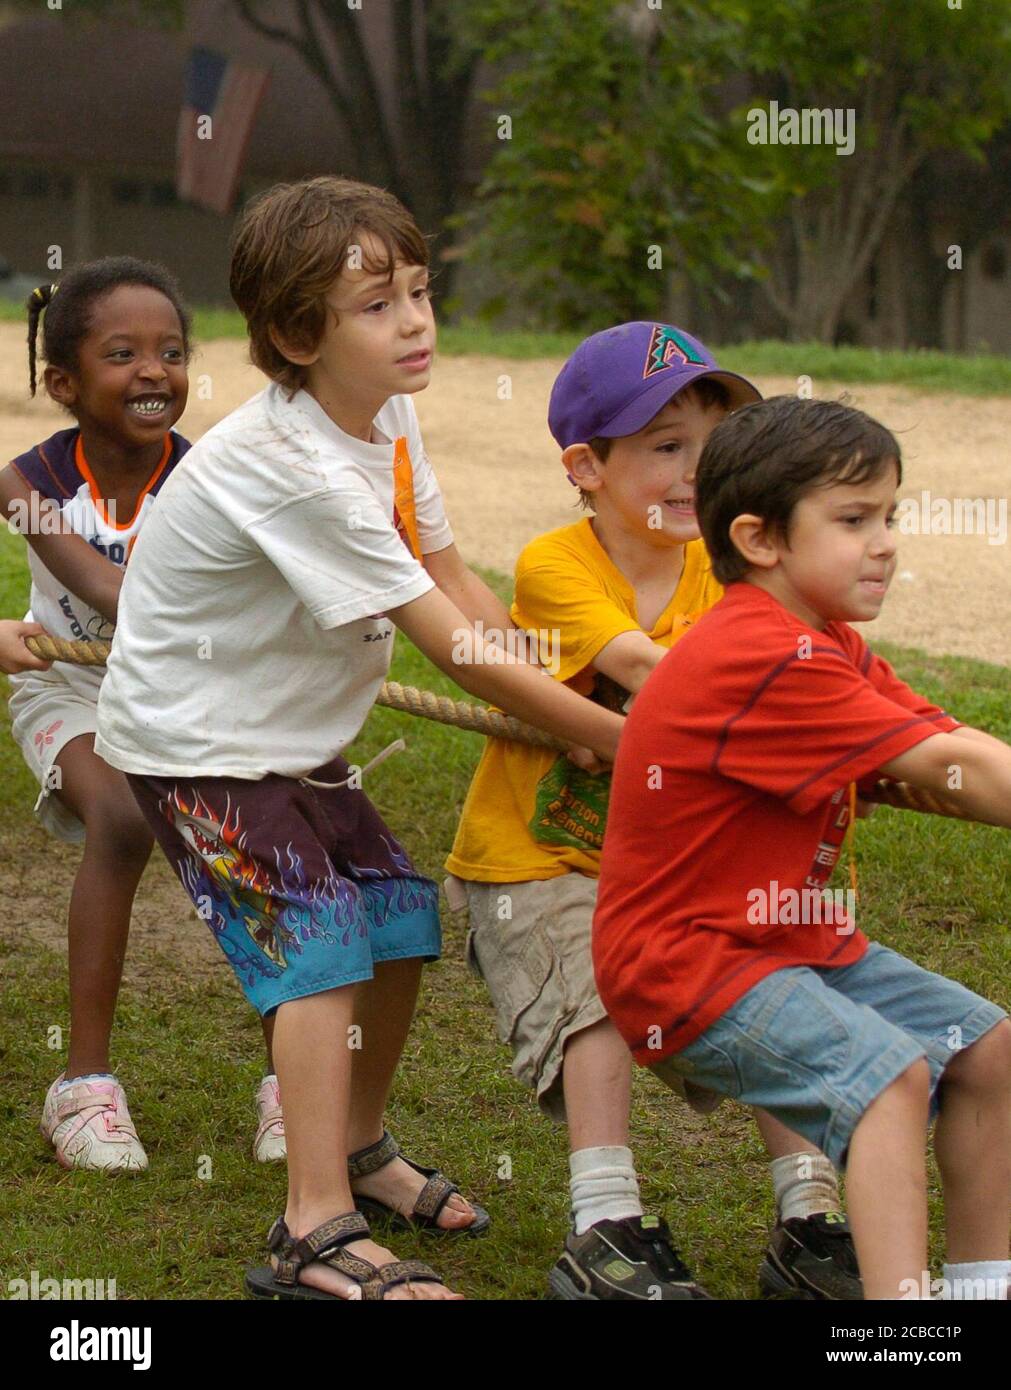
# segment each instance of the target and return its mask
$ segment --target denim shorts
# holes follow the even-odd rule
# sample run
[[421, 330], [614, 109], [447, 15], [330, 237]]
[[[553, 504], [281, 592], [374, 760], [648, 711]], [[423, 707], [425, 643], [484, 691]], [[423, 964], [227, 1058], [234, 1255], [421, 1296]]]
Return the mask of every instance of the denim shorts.
[[1007, 1016], [1002, 1009], [955, 982], [921, 968], [890, 949], [872, 942], [859, 961], [841, 968], [788, 967], [767, 975], [687, 1047], [651, 1067], [660, 1079], [688, 1080], [767, 1111], [810, 1140], [841, 1170], [854, 1129], [874, 1099], [920, 1058], [927, 1058], [931, 1083], [931, 1119], [937, 1112], [937, 1088], [944, 1069], [960, 1049], [975, 1042]]
[[371, 978], [376, 963], [406, 958], [437, 959], [441, 945], [437, 886], [421, 875], [362, 790], [346, 785], [350, 766], [339, 757], [312, 774], [325, 786], [270, 773], [259, 781], [212, 777], [178, 779], [129, 774], [129, 784], [165, 855], [229, 961], [247, 998], [263, 1016], [285, 1002]]

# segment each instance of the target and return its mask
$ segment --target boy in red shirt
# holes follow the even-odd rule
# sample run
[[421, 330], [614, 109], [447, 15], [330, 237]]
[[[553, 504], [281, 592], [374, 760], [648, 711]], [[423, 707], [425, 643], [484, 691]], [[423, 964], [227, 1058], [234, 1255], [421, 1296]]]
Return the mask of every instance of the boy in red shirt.
[[847, 624], [876, 617], [896, 564], [892, 523], [901, 469], [899, 448], [889, 430], [842, 404], [780, 397], [747, 407], [716, 427], [703, 452], [696, 483], [698, 521], [725, 595], [655, 668], [630, 711], [614, 774], [592, 940], [599, 993], [637, 1060], [668, 1080], [689, 1081], [769, 1111], [848, 1169], [848, 1206], [867, 1299], [916, 1296], [926, 1280], [927, 1219], [924, 1129], [933, 1115], [948, 1218], [946, 1289], [1008, 1293], [1011, 1209], [1011, 1024], [998, 1006], [864, 938], [839, 894], [825, 889], [849, 820], [848, 786], [884, 773], [957, 803], [972, 817], [1011, 827], [1011, 748], [979, 730], [965, 728], [904, 685]]

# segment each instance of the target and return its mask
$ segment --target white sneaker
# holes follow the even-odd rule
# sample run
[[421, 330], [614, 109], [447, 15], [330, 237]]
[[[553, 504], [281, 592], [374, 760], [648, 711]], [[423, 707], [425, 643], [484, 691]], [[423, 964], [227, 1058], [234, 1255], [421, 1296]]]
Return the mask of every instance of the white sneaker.
[[276, 1162], [286, 1160], [286, 1138], [278, 1082], [275, 1075], [265, 1076], [256, 1095], [256, 1103], [259, 1123], [253, 1146], [254, 1157], [260, 1162]]
[[130, 1116], [124, 1090], [117, 1080], [81, 1080], [60, 1090], [64, 1077], [60, 1076], [50, 1087], [46, 1097], [40, 1127], [43, 1136], [54, 1146], [58, 1162], [65, 1168], [143, 1172], [148, 1166], [148, 1160]]

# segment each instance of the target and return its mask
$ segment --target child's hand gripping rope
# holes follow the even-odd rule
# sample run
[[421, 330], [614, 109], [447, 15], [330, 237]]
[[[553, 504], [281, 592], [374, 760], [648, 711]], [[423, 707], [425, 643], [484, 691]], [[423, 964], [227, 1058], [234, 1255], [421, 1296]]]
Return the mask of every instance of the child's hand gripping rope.
[[[496, 737], [567, 751], [568, 745], [541, 730], [501, 712], [395, 682], [384, 682], [376, 703], [441, 723]], [[954, 800], [947, 800], [903, 782], [879, 779], [872, 790], [861, 790], [863, 800], [896, 808], [966, 820], [972, 819]], [[71, 641], [53, 637], [38, 630], [35, 635], [24, 635], [23, 645], [38, 658], [43, 669], [54, 659], [84, 665], [104, 665], [112, 644], [98, 641]], [[0, 668], [3, 664], [4, 648], [0, 640]], [[14, 624], [19, 627], [30, 629], [31, 625]]]
[[44, 630], [39, 624], [10, 620], [0, 620], [0, 671], [10, 675], [32, 670], [49, 670], [51, 665], [51, 659], [43, 659], [26, 646], [26, 638], [39, 636], [46, 637]]

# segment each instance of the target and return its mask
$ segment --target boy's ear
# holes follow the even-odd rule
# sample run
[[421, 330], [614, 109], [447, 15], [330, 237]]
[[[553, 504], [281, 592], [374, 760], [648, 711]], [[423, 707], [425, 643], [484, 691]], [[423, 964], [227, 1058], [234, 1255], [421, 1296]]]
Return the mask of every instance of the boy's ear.
[[305, 367], [312, 365], [320, 358], [320, 344], [311, 350], [282, 334], [275, 326], [271, 325], [268, 329], [268, 334], [271, 342], [277, 351], [287, 360], [297, 365]]
[[741, 514], [734, 519], [729, 528], [729, 537], [737, 550], [748, 564], [758, 568], [770, 570], [779, 562], [780, 548], [771, 534], [765, 520], [753, 514]]
[[561, 454], [562, 463], [570, 480], [573, 484], [592, 493], [602, 486], [604, 465], [587, 443], [577, 443], [567, 447]]
[[48, 395], [58, 404], [71, 410], [76, 403], [77, 393], [77, 386], [71, 374], [62, 368], [48, 364], [43, 371], [43, 385]]

